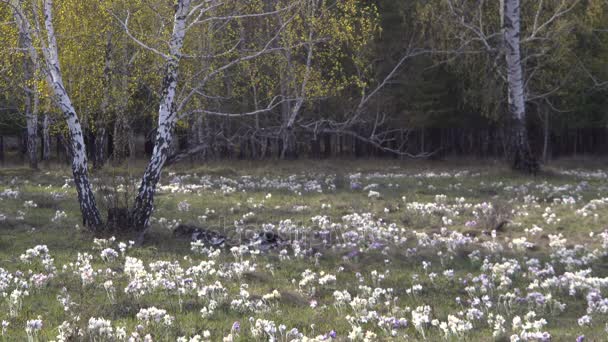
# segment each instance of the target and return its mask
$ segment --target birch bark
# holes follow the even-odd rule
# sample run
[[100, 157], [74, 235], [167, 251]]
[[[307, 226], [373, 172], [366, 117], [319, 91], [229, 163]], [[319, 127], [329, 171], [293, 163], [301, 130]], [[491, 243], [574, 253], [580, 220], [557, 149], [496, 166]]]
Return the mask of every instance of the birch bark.
[[102, 225], [102, 221], [88, 176], [88, 165], [82, 129], [80, 122], [70, 98], [64, 86], [58, 55], [58, 51], [54, 27], [52, 22], [53, 18], [53, 0], [44, 0], [44, 23], [47, 35], [47, 41], [42, 50], [46, 64], [47, 78], [52, 89], [55, 100], [65, 118], [69, 132], [69, 136], [72, 154], [72, 171], [75, 185], [77, 192], [84, 225], [96, 229]]
[[30, 27], [25, 18], [19, 2], [15, 0], [11, 0], [10, 4], [13, 9], [13, 15], [17, 24], [19, 33], [21, 47], [25, 50], [29, 57], [24, 60], [25, 92], [25, 103], [26, 131], [26, 149], [30, 166], [32, 169], [38, 169], [37, 142], [38, 110], [39, 98], [36, 90], [32, 86], [32, 82], [35, 78], [36, 72], [38, 68], [38, 57], [35, 49], [33, 48]]
[[133, 227], [139, 231], [144, 231], [148, 226], [154, 207], [154, 196], [157, 184], [159, 182], [163, 167], [169, 155], [171, 143], [173, 139], [173, 133], [177, 120], [176, 103], [175, 99], [179, 72], [179, 63], [186, 30], [186, 20], [192, 0], [176, 0], [173, 30], [169, 44], [170, 53], [166, 60], [166, 69], [163, 83], [161, 100], [159, 109], [158, 126], [152, 155], [141, 182], [131, 215]]
[[539, 167], [538, 162], [531, 152], [526, 124], [525, 94], [520, 47], [520, 33], [521, 29], [520, 4], [520, 0], [504, 0], [504, 30], [505, 54], [507, 69], [508, 95], [508, 107], [513, 120], [512, 146], [513, 150], [513, 168], [517, 170], [534, 173], [538, 171]]
[[44, 66], [41, 70], [45, 75], [48, 83], [52, 89], [55, 102], [63, 113], [69, 130], [70, 145], [72, 152], [72, 170], [74, 182], [77, 190], [80, 207], [84, 225], [96, 230], [101, 226], [102, 222], [88, 177], [88, 171], [86, 153], [81, 126], [70, 98], [65, 89], [63, 83], [54, 28], [52, 23], [53, 17], [52, 13], [53, 0], [44, 0], [43, 6], [44, 24], [46, 31], [46, 40], [42, 39], [41, 32], [38, 22], [36, 12], [34, 11], [36, 27], [34, 31], [22, 9], [21, 4], [18, 0], [13, 0], [11, 3], [15, 20], [24, 38], [25, 48], [33, 62], [38, 61], [38, 53], [33, 44], [32, 35], [36, 35], [42, 46]]
[[293, 129], [296, 120], [301, 111], [303, 105], [307, 95], [307, 84], [310, 78], [312, 66], [313, 51], [312, 34], [312, 30], [309, 36], [309, 43], [307, 46], [307, 56], [305, 73], [296, 101], [291, 110], [287, 118], [285, 127], [283, 129], [283, 147], [281, 153], [281, 159], [285, 159], [286, 157], [295, 159], [297, 156], [297, 138]]
[[27, 133], [27, 151], [30, 168], [34, 169], [38, 169], [38, 118], [39, 98], [37, 90], [32, 86], [31, 81], [35, 80], [36, 70], [38, 69], [37, 60], [29, 60], [27, 58], [24, 64], [25, 74], [25, 78], [28, 84], [26, 84], [25, 99], [25, 109]]

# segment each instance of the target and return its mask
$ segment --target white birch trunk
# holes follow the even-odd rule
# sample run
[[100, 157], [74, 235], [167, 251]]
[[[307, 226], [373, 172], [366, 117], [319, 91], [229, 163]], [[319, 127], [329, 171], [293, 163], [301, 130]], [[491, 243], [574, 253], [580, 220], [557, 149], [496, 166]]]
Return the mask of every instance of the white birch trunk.
[[58, 52], [54, 27], [52, 22], [53, 16], [52, 8], [53, 4], [53, 0], [44, 0], [44, 22], [47, 34], [47, 46], [42, 48], [47, 68], [47, 77], [53, 91], [56, 102], [61, 110], [68, 126], [70, 142], [72, 153], [72, 170], [74, 181], [77, 191], [84, 225], [93, 228], [99, 228], [102, 224], [101, 216], [97, 207], [93, 191], [88, 176], [88, 166], [84, 139], [80, 122], [69, 96], [64, 86], [61, 70], [58, 57]]
[[539, 167], [537, 162], [530, 149], [526, 124], [525, 95], [520, 46], [520, 27], [521, 23], [520, 10], [520, 0], [504, 0], [504, 31], [505, 51], [507, 70], [508, 92], [508, 107], [514, 123], [513, 130], [513, 167], [518, 170], [536, 173]]
[[[312, 41], [308, 43], [308, 49], [306, 66], [306, 70], [296, 102], [291, 109], [284, 131], [283, 144], [283, 149], [281, 153], [281, 159], [284, 159], [285, 157], [294, 158], [297, 156], [297, 140], [293, 127], [297, 118], [300, 113], [307, 95], [307, 85], [311, 74], [313, 53], [313, 44]], [[312, 33], [311, 33], [308, 40], [312, 40]]]
[[33, 43], [32, 35], [37, 34], [37, 41], [41, 41], [45, 68], [42, 69], [53, 92], [55, 102], [63, 113], [68, 126], [71, 148], [73, 153], [72, 168], [73, 176], [78, 195], [84, 225], [93, 228], [101, 227], [102, 222], [88, 177], [87, 158], [81, 126], [69, 96], [64, 87], [59, 63], [56, 39], [52, 19], [52, 0], [45, 0], [43, 8], [44, 13], [44, 24], [46, 31], [46, 42], [38, 34], [41, 30], [38, 26], [38, 15], [34, 10], [36, 30], [33, 31], [29, 22], [23, 11], [19, 1], [13, 0], [11, 4], [14, 10], [14, 16], [20, 30], [26, 37], [25, 42], [26, 49], [29, 53], [32, 61], [38, 61], [38, 55]]
[[[285, 157], [294, 158], [297, 156], [297, 139], [294, 131], [293, 126], [297, 118], [300, 113], [307, 95], [307, 85], [311, 74], [314, 45], [313, 41], [313, 32], [312, 28], [308, 35], [307, 54], [305, 72], [299, 91], [296, 89], [297, 98], [295, 103], [284, 116], [284, 125], [282, 128], [282, 136], [283, 144], [280, 158], [285, 160]], [[291, 55], [288, 51], [287, 55], [288, 61], [288, 68], [289, 72], [293, 72], [293, 70], [291, 59]]]
[[26, 111], [27, 140], [27, 150], [30, 168], [34, 169], [38, 169], [38, 117], [37, 113], [38, 101], [38, 96], [35, 94], [26, 95], [32, 98], [32, 104], [30, 109]]
[[29, 24], [25, 20], [20, 5], [16, 0], [12, 0], [10, 4], [13, 9], [13, 15], [18, 27], [21, 47], [25, 49], [26, 52], [30, 54], [30, 58], [26, 58], [24, 62], [24, 77], [26, 82], [25, 89], [25, 112], [27, 133], [26, 134], [26, 148], [30, 167], [34, 169], [38, 169], [37, 142], [38, 111], [39, 99], [36, 89], [32, 89], [31, 81], [35, 79], [36, 72], [39, 66], [37, 54], [32, 45], [31, 33]]
[[[26, 85], [25, 109], [27, 133], [27, 151], [30, 168], [34, 169], [38, 169], [38, 119], [39, 97], [36, 89], [31, 89], [31, 85]], [[24, 63], [26, 79], [28, 81], [35, 79], [37, 67], [37, 61], [27, 61]]]
[[178, 79], [179, 63], [186, 30], [186, 19], [190, 6], [191, 0], [176, 0], [173, 30], [170, 42], [170, 53], [166, 62], [166, 69], [163, 83], [161, 100], [159, 110], [158, 126], [152, 155], [141, 182], [132, 212], [132, 225], [136, 230], [143, 231], [148, 227], [150, 218], [154, 207], [154, 196], [157, 184], [160, 178], [163, 167], [169, 155], [171, 143], [173, 139], [173, 133], [177, 120], [176, 103], [175, 99]]
[[506, 53], [507, 75], [509, 95], [509, 109], [511, 113], [516, 120], [525, 120], [525, 99], [520, 50], [520, 0], [505, 0], [505, 41]]

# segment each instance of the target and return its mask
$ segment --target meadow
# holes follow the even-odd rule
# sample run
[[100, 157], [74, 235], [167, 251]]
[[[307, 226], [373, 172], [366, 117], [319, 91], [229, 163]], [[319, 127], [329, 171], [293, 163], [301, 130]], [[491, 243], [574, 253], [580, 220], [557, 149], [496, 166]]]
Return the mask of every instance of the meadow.
[[[69, 169], [55, 165], [37, 172], [11, 166], [0, 169], [0, 317], [3, 341], [533, 341], [605, 341], [608, 335], [608, 250], [608, 171], [599, 166], [583, 169], [576, 162], [551, 165], [536, 177], [519, 175], [500, 165], [473, 163], [374, 161], [342, 161], [262, 162], [232, 162], [173, 167], [165, 172], [158, 192], [152, 226], [140, 244], [134, 235], [117, 229], [97, 236], [83, 229]], [[114, 168], [109, 167], [92, 175], [101, 208], [126, 206], [133, 197], [141, 171], [138, 166]], [[183, 227], [198, 227], [193, 242], [192, 232]], [[202, 238], [213, 231], [217, 239]]]

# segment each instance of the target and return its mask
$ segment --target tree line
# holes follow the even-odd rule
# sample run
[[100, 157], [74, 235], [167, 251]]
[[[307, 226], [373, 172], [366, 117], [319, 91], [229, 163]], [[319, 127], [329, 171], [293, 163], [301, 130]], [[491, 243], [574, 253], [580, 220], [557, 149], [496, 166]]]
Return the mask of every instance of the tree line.
[[604, 0], [476, 1], [456, 0], [404, 1], [382, 0], [173, 0], [106, 0], [102, 1], [0, 0], [0, 135], [23, 133], [26, 154], [32, 168], [37, 168], [39, 159], [50, 159], [52, 137], [58, 138], [70, 158], [84, 223], [96, 230], [104, 225], [88, 178], [89, 160], [99, 169], [111, 158], [116, 162], [135, 154], [135, 136], [144, 134], [149, 160], [129, 215], [131, 226], [144, 232], [152, 212], [155, 190], [165, 164], [185, 160], [204, 160], [229, 156], [247, 159], [382, 155], [409, 158], [431, 158], [454, 154], [509, 158], [514, 169], [536, 174], [542, 161], [563, 153], [605, 152], [608, 79], [608, 5]]

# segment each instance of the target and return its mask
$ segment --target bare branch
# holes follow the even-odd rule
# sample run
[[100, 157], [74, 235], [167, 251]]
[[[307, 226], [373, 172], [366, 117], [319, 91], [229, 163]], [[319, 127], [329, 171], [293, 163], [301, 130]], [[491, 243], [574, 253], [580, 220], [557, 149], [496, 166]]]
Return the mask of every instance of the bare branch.
[[601, 81], [596, 78], [585, 66], [580, 59], [577, 58], [578, 64], [591, 80], [593, 83], [593, 87], [596, 88], [601, 88], [608, 87], [608, 81]]
[[542, 24], [538, 25], [538, 20], [542, 6], [542, 0], [541, 0], [535, 17], [534, 24], [531, 34], [526, 38], [522, 39], [522, 43], [528, 42], [532, 40], [536, 39], [537, 35], [543, 30], [556, 20], [570, 12], [577, 6], [580, 0], [574, 1], [571, 6], [565, 8], [565, 1], [562, 1], [556, 10], [550, 18]]
[[[215, 69], [211, 72], [204, 76], [197, 86], [193, 87], [188, 95], [185, 96], [177, 107], [177, 112], [181, 112], [190, 99], [202, 89], [210, 79], [224, 71], [244, 61], [251, 60], [268, 53], [276, 51], [270, 47], [276, 40], [280, 38], [280, 33], [284, 30], [288, 23], [292, 21], [295, 17], [294, 15], [276, 31], [277, 32], [261, 49], [254, 53], [236, 58], [224, 65]], [[202, 70], [199, 74], [203, 72]]]
[[170, 59], [170, 56], [144, 43], [134, 36], [131, 32], [128, 25], [129, 20], [130, 16], [130, 12], [127, 11], [127, 15], [124, 22], [117, 16], [113, 12], [112, 14], [117, 20], [120, 23], [128, 37], [141, 47], [149, 51], [150, 51], [166, 60]]
[[274, 97], [266, 108], [256, 110], [248, 112], [238, 113], [229, 113], [213, 111], [201, 109], [197, 109], [189, 111], [179, 116], [180, 120], [190, 115], [195, 114], [205, 114], [217, 116], [228, 117], [243, 117], [252, 116], [268, 112], [272, 110], [287, 100], [283, 99], [279, 101], [275, 102], [281, 96]]
[[259, 13], [245, 14], [237, 14], [225, 16], [219, 16], [209, 17], [201, 20], [193, 21], [188, 27], [189, 30], [193, 25], [197, 24], [201, 24], [213, 21], [222, 21], [240, 19], [251, 18], [255, 18], [279, 14], [293, 8], [302, 1], [298, 0], [293, 2], [289, 5], [278, 9], [274, 11], [263, 12]]

